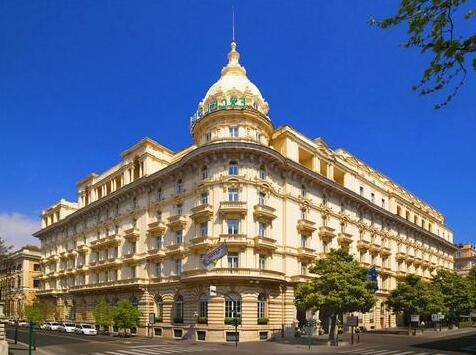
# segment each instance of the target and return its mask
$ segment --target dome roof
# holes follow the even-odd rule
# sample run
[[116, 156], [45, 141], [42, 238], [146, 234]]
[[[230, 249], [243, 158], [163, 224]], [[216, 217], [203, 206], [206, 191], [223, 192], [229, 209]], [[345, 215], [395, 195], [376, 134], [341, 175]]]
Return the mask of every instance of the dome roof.
[[251, 107], [259, 111], [265, 115], [267, 115], [269, 108], [267, 103], [262, 96], [258, 88], [250, 81], [246, 75], [246, 71], [244, 67], [240, 65], [239, 60], [240, 55], [236, 48], [236, 43], [234, 40], [231, 44], [231, 49], [228, 55], [228, 63], [221, 71], [221, 75], [218, 81], [212, 85], [199, 105], [198, 110], [204, 114], [217, 109], [232, 108], [240, 108]]

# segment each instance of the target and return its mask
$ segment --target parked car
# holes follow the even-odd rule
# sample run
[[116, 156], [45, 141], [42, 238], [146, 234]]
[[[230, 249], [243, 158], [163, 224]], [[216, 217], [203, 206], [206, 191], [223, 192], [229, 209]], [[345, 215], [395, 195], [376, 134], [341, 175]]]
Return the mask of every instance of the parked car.
[[12, 326], [15, 326], [16, 325], [16, 321], [12, 319], [10, 319], [9, 321], [8, 319], [8, 324]]
[[97, 331], [95, 327], [93, 325], [89, 324], [84, 324], [77, 324], [75, 329], [75, 333], [77, 334], [90, 335], [97, 335]]
[[70, 323], [64, 322], [59, 324], [58, 330], [62, 332], [73, 333], [75, 332], [76, 326], [74, 323]]
[[39, 327], [41, 330], [45, 330], [48, 328], [46, 328], [49, 323], [50, 322], [45, 322], [41, 324], [40, 323]]
[[21, 320], [18, 322], [18, 326], [21, 327], [29, 327], [29, 322], [26, 320]]
[[60, 323], [56, 322], [47, 322], [47, 325], [45, 329], [48, 330], [57, 331], [59, 329]]

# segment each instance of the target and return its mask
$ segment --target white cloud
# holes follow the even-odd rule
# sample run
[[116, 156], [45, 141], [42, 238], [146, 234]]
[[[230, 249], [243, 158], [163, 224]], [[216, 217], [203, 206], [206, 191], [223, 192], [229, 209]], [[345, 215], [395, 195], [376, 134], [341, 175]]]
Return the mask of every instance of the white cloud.
[[38, 239], [32, 237], [32, 233], [40, 229], [40, 221], [37, 219], [33, 219], [20, 213], [13, 212], [9, 213], [4, 212], [0, 212], [0, 236], [5, 239], [8, 245], [13, 245], [16, 250], [26, 244], [33, 244], [38, 245], [39, 243]]

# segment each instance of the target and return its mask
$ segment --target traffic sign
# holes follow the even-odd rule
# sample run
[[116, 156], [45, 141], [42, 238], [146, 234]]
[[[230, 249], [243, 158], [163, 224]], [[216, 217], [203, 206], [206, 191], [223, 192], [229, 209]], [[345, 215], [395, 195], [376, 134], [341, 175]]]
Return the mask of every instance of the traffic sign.
[[213, 285], [210, 285], [209, 288], [209, 295], [212, 296], [217, 296], [217, 287]]
[[348, 316], [346, 319], [346, 324], [349, 326], [358, 326], [358, 321], [359, 321], [358, 317], [354, 316]]
[[411, 322], [419, 322], [420, 320], [420, 316], [418, 315], [411, 315]]

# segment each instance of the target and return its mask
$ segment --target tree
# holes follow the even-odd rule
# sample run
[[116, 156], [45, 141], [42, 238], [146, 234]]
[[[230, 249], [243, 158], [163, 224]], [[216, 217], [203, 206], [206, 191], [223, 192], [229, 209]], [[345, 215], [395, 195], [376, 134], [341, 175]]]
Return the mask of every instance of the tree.
[[8, 245], [4, 238], [0, 236], [0, 259], [4, 259], [10, 252], [13, 247], [12, 245]]
[[112, 325], [113, 319], [113, 308], [108, 304], [104, 298], [101, 298], [96, 304], [96, 305], [93, 311], [93, 315], [95, 319], [96, 324], [97, 324], [102, 328], [105, 330], [110, 329], [108, 328]]
[[35, 303], [36, 304], [25, 306], [24, 310], [24, 314], [27, 320], [36, 324], [40, 324], [44, 322], [46, 317], [44, 313], [39, 304]]
[[421, 277], [414, 275], [410, 275], [398, 280], [397, 287], [391, 291], [389, 297], [385, 303], [388, 309], [392, 310], [395, 314], [402, 314], [409, 324], [409, 331], [411, 326], [410, 319], [411, 314], [417, 314], [421, 316], [428, 316], [433, 313], [444, 312], [448, 311], [445, 306], [443, 296], [440, 290], [430, 283], [422, 281]]
[[300, 284], [297, 288], [295, 296], [295, 303], [299, 310], [316, 310], [329, 315], [332, 321], [331, 328], [329, 332], [329, 340], [335, 340], [337, 331], [336, 323], [338, 318], [345, 313], [354, 312], [368, 312], [375, 303], [373, 284], [367, 279], [368, 269], [362, 266], [350, 256], [346, 249], [340, 249], [338, 250], [332, 250], [325, 258], [317, 260], [308, 268], [310, 272], [317, 275], [305, 283]]
[[125, 299], [121, 299], [113, 309], [113, 320], [115, 325], [120, 329], [124, 329], [124, 334], [127, 328], [128, 329], [139, 326], [138, 325], [141, 314], [138, 309], [133, 306], [129, 300]]
[[459, 275], [452, 271], [444, 270], [439, 270], [432, 281], [435, 287], [442, 293], [445, 306], [450, 310], [454, 310], [458, 315], [465, 314], [469, 314], [473, 308], [475, 300], [475, 297], [469, 280]]
[[476, 14], [474, 10], [469, 8], [466, 0], [402, 0], [395, 15], [381, 20], [370, 19], [370, 22], [383, 29], [405, 23], [408, 29], [408, 37], [402, 46], [406, 48], [418, 48], [422, 54], [431, 52], [431, 59], [419, 83], [413, 86], [413, 90], [419, 91], [422, 96], [441, 90], [449, 85], [454, 86], [448, 95], [439, 103], [435, 105], [436, 109], [448, 104], [456, 94], [465, 81], [467, 71], [465, 62], [472, 59], [472, 68], [476, 71], [476, 59], [474, 55], [476, 51], [476, 35], [468, 31], [463, 31], [461, 27], [458, 36], [454, 27], [463, 25], [465, 21], [474, 19]]

